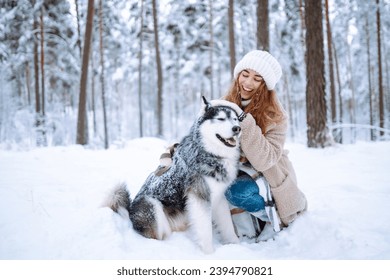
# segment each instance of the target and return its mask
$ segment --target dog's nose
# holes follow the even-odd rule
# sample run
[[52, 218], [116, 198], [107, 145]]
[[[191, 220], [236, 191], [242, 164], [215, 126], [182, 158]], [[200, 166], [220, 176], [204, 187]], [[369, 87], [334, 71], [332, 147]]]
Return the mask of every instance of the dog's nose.
[[235, 135], [239, 134], [241, 130], [240, 126], [233, 126], [232, 129]]

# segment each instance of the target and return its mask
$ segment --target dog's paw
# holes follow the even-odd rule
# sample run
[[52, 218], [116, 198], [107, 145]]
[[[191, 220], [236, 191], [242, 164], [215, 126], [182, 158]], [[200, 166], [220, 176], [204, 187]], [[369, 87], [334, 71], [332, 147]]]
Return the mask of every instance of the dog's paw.
[[224, 244], [236, 244], [240, 243], [240, 241], [238, 237], [234, 235], [235, 236], [233, 236], [229, 238], [225, 238], [224, 240]]
[[237, 244], [241, 241], [239, 239], [233, 230], [231, 231], [225, 230], [220, 232], [221, 236], [221, 240], [223, 244]]

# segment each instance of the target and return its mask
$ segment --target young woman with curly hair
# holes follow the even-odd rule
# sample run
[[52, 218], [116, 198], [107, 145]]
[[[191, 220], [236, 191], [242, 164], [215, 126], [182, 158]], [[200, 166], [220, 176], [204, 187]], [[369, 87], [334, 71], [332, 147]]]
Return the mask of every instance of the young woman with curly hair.
[[[287, 227], [299, 214], [307, 209], [307, 201], [305, 195], [298, 189], [296, 174], [284, 148], [287, 133], [288, 123], [287, 114], [278, 100], [277, 95], [274, 89], [282, 74], [281, 66], [275, 58], [266, 51], [255, 50], [246, 54], [237, 64], [234, 70], [234, 78], [228, 94], [223, 98], [222, 102], [231, 101], [237, 112], [241, 112], [241, 127], [242, 131], [240, 139], [242, 154], [242, 164], [256, 173], [256, 178], [263, 175], [263, 180], [269, 185], [279, 218], [279, 227]], [[254, 175], [240, 172], [239, 176], [226, 192], [226, 199], [237, 209], [242, 209], [238, 213], [245, 212], [264, 221], [269, 221], [265, 211], [265, 203], [263, 198], [259, 193], [258, 181], [253, 179]]]

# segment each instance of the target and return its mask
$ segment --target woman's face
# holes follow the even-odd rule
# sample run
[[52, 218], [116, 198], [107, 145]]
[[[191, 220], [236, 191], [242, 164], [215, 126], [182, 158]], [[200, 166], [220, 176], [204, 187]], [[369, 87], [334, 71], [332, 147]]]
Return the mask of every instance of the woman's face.
[[247, 100], [251, 99], [256, 91], [259, 87], [263, 81], [263, 79], [258, 73], [254, 71], [249, 69], [245, 69], [240, 73], [238, 81], [242, 101], [243, 100]]

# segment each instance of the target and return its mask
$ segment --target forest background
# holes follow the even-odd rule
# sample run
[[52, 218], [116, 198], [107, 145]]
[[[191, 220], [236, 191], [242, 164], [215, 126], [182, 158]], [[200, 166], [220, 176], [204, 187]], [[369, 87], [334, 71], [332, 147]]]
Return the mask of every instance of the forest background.
[[188, 130], [199, 110], [202, 95], [211, 98], [219, 98], [226, 93], [231, 82], [233, 65], [247, 52], [254, 49], [268, 50], [281, 62], [283, 75], [276, 88], [279, 97], [290, 117], [289, 140], [304, 142], [310, 147], [323, 147], [335, 142], [352, 143], [358, 140], [373, 141], [390, 139], [390, 44], [390, 0], [323, 0], [181, 0], [110, 0], [0, 0], [0, 149], [29, 149], [33, 147], [80, 144], [95, 148], [105, 148], [124, 145], [127, 140], [140, 137], [159, 137], [171, 141], [179, 140]]

